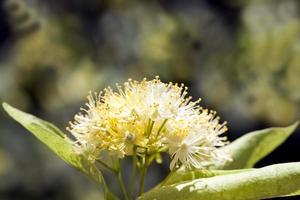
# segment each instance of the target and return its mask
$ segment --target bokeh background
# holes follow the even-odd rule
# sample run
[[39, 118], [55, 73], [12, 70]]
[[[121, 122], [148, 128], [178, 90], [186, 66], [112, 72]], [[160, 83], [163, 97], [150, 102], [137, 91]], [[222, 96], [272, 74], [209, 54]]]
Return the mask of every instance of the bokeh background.
[[[252, 130], [275, 126], [288, 125], [300, 118], [300, 1], [294, 0], [122, 0], [2, 0], [0, 8], [0, 102], [6, 101], [17, 107], [54, 123], [63, 130], [84, 102], [89, 90], [98, 91], [117, 82], [121, 83], [129, 78], [141, 80], [144, 76], [150, 79], [158, 75], [165, 81], [182, 82], [189, 86], [192, 96], [202, 98], [202, 105], [218, 111], [223, 120], [228, 121], [230, 141]], [[92, 182], [57, 158], [43, 145], [7, 116], [1, 107], [0, 112], [0, 200], [7, 200], [74, 200], [90, 200], [99, 199], [100, 192]], [[300, 134], [298, 130], [287, 142], [258, 164], [257, 167], [283, 162], [300, 161], [299, 150]], [[147, 187], [151, 187], [166, 175], [168, 168], [166, 164], [153, 169], [151, 176], [148, 180]], [[114, 181], [110, 180], [108, 184], [114, 187]]]

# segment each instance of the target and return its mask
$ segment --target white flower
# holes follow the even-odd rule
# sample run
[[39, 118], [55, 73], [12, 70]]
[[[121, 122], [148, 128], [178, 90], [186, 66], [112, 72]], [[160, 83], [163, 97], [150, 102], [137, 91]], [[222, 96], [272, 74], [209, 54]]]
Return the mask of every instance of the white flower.
[[198, 113], [190, 122], [182, 121], [181, 124], [174, 124], [175, 128], [171, 133], [167, 135], [166, 142], [169, 148], [169, 153], [171, 156], [172, 160], [170, 165], [170, 169], [174, 169], [178, 165], [182, 164], [187, 168], [202, 168], [219, 163], [222, 163], [230, 160], [230, 156], [226, 152], [222, 151], [218, 148], [227, 144], [225, 137], [220, 137], [227, 129], [224, 124], [219, 124], [214, 112], [209, 113], [205, 110]]
[[150, 80], [134, 81], [130, 79], [121, 86], [117, 85], [116, 91], [109, 87], [104, 89], [103, 93], [88, 95], [87, 109], [81, 109], [83, 112], [76, 115], [73, 123], [72, 121], [68, 129], [74, 138], [73, 143], [77, 153], [86, 154], [91, 161], [97, 159], [102, 152], [107, 152], [115, 154], [120, 158], [132, 155], [134, 147], [137, 147], [137, 152], [139, 156], [143, 156], [143, 153], [152, 154], [159, 154], [168, 151], [173, 159], [170, 166], [172, 169], [177, 165], [184, 165], [189, 168], [200, 168], [223, 161], [226, 153], [219, 151], [219, 147], [226, 144], [226, 138], [219, 136], [226, 131], [225, 124], [219, 124], [219, 118], [215, 117], [215, 112], [210, 112], [202, 108], [198, 105], [200, 100], [195, 101], [191, 101], [191, 97], [186, 98], [187, 92], [187, 88], [182, 85], [161, 82], [157, 76], [154, 80]]

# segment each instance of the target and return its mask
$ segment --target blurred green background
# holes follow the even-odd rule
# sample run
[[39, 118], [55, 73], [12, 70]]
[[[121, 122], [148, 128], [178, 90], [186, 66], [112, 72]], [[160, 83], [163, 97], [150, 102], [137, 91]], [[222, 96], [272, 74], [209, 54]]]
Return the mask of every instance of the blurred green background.
[[[0, 99], [26, 111], [53, 122], [63, 130], [85, 100], [89, 90], [99, 91], [105, 87], [132, 78], [140, 80], [144, 77], [151, 79], [158, 74], [163, 81], [182, 82], [189, 86], [192, 96], [203, 98], [202, 105], [218, 111], [223, 120], [228, 121], [229, 130], [228, 134], [231, 140], [249, 131], [271, 126], [288, 125], [300, 118], [300, 2], [296, 0], [143, 0], [64, 0], [57, 1], [44, 0], [2, 0], [0, 10]], [[0, 109], [0, 200], [27, 200], [54, 199], [91, 200], [98, 199], [99, 191], [88, 179], [69, 167], [12, 120]], [[300, 160], [299, 151], [300, 135], [296, 133], [282, 146], [271, 155], [257, 165], [261, 166], [276, 163]], [[168, 164], [153, 169], [147, 184], [148, 189], [164, 177], [168, 171]], [[114, 188], [114, 182], [109, 180], [109, 185]]]

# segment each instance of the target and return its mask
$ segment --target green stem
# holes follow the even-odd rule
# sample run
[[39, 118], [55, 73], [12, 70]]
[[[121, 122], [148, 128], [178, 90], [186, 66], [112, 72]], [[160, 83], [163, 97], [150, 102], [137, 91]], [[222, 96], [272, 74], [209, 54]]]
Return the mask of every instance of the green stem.
[[132, 199], [134, 199], [135, 185], [136, 174], [137, 160], [137, 156], [136, 152], [137, 148], [138, 147], [134, 146], [133, 156], [132, 165], [132, 173], [130, 183], [130, 192], [129, 197]]
[[124, 196], [125, 200], [129, 200], [127, 192], [125, 186], [125, 184], [124, 184], [121, 172], [121, 169], [119, 169], [117, 173], [118, 182], [119, 182], [121, 189], [122, 192]]
[[147, 172], [148, 162], [148, 156], [146, 151], [145, 158], [143, 165], [141, 167], [140, 173], [140, 177], [139, 186], [140, 184], [139, 191], [139, 196], [144, 192], [144, 188], [145, 178]]
[[169, 119], [165, 119], [159, 128], [157, 133], [156, 138], [160, 135], [160, 133], [164, 127], [164, 126], [168, 120]]
[[147, 132], [147, 137], [149, 137], [152, 131], [154, 125], [154, 121], [150, 120], [150, 124], [149, 122]]
[[[102, 182], [104, 187], [105, 199], [112, 198], [117, 199], [115, 195], [110, 191], [105, 180], [103, 176], [101, 176]], [[108, 165], [102, 161], [100, 160], [96, 160], [96, 162], [97, 162], [113, 173], [116, 174], [117, 171], [113, 168]]]
[[114, 173], [118, 172], [117, 171], [117, 170], [103, 162], [103, 161], [97, 159], [96, 162], [100, 163], [101, 165], [110, 171]]
[[[95, 160], [99, 163], [104, 167], [116, 175], [119, 183], [120, 185], [121, 190], [124, 196], [125, 200], [129, 200], [125, 185], [123, 181], [123, 180], [121, 172], [121, 165], [119, 160], [118, 164], [117, 169], [114, 168], [108, 165], [102, 161], [100, 160]], [[107, 185], [105, 183], [105, 190], [108, 191]]]

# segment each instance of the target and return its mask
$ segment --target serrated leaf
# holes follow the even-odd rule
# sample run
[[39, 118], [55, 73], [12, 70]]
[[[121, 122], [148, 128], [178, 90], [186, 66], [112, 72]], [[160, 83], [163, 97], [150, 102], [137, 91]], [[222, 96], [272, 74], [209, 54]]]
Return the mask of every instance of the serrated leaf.
[[[104, 186], [105, 183], [102, 174], [95, 165], [90, 162], [83, 156], [75, 153], [72, 148], [72, 145], [66, 140], [65, 135], [62, 131], [52, 124], [48, 122], [26, 113], [15, 108], [6, 103], [3, 103], [3, 107], [6, 112], [14, 119], [33, 134], [37, 138], [42, 142], [48, 146], [53, 152], [70, 165], [74, 167], [82, 172], [95, 181], [98, 185]], [[111, 199], [116, 199], [108, 192], [110, 191], [105, 191], [110, 198]]]
[[233, 160], [232, 162], [228, 162], [215, 168], [220, 169], [234, 169], [251, 168], [259, 161], [270, 153], [285, 141], [294, 131], [298, 125], [298, 121], [292, 125], [287, 127], [278, 127], [265, 129], [252, 132], [248, 133], [234, 141], [230, 144], [222, 148], [231, 153]]
[[220, 199], [225, 200], [249, 200], [264, 199], [288, 195], [297, 195], [297, 192], [300, 188], [300, 162], [294, 163], [279, 164], [257, 169], [250, 170], [250, 171], [207, 178], [197, 179], [190, 181], [172, 185], [162, 187], [146, 193], [141, 196], [139, 200], [151, 200], [155, 199], [158, 200], [196, 200], [200, 199], [203, 200], [216, 200]]

